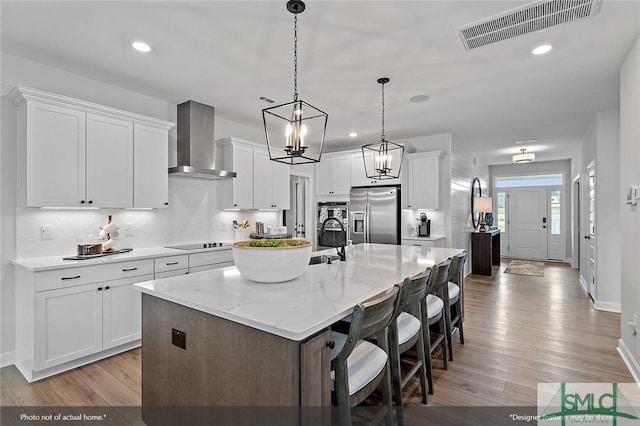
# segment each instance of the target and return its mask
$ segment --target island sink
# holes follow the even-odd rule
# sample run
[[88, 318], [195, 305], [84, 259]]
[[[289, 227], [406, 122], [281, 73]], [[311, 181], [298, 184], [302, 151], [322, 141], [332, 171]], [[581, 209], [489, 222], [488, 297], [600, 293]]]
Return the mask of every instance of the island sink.
[[314, 265], [322, 263], [327, 263], [329, 259], [333, 262], [334, 261], [339, 259], [339, 256], [333, 255], [316, 255], [318, 256], [313, 256], [310, 258], [309, 265]]

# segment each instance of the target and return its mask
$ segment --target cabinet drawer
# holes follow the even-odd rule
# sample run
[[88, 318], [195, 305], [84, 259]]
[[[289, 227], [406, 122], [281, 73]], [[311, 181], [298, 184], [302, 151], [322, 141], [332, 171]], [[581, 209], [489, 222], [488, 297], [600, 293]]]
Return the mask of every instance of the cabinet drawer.
[[156, 272], [155, 275], [154, 279], [160, 279], [164, 278], [177, 276], [186, 274], [190, 273], [188, 269], [181, 269], [177, 270], [173, 270], [162, 272]]
[[414, 246], [433, 247], [435, 246], [435, 242], [431, 240], [423, 241], [417, 240], [403, 239], [402, 241], [402, 245]]
[[155, 271], [156, 275], [163, 272], [172, 271], [182, 269], [187, 269], [189, 264], [189, 260], [188, 255], [178, 255], [176, 256], [171, 256], [156, 258], [155, 261]]
[[193, 273], [217, 269], [229, 266], [234, 266], [234, 262], [233, 261], [231, 262], [227, 262], [214, 264], [199, 266], [190, 267], [189, 269], [189, 273]]
[[223, 263], [233, 262], [233, 257], [232, 250], [220, 250], [216, 251], [195, 253], [189, 255], [189, 268], [199, 267], [202, 266]]
[[98, 265], [90, 265], [78, 267], [44, 271], [35, 273], [34, 282], [36, 292], [68, 287], [86, 284], [131, 277], [153, 273], [153, 259], [139, 260]]

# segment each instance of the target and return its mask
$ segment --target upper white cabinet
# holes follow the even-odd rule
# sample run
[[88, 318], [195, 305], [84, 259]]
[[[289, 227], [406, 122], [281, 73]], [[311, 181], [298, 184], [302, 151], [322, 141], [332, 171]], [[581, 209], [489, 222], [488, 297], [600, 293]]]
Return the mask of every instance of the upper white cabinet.
[[[360, 153], [351, 155], [351, 187], [364, 186], [389, 185], [400, 185], [402, 181], [401, 177], [393, 179], [373, 179], [367, 177], [362, 153]], [[367, 153], [366, 156], [368, 165], [372, 163], [371, 159], [373, 155], [372, 153]]]
[[279, 162], [271, 161], [269, 155], [268, 150], [254, 148], [254, 208], [259, 209], [274, 209], [288, 210], [290, 206], [290, 195], [289, 184], [290, 166]]
[[168, 175], [167, 171], [168, 157], [168, 130], [134, 122], [134, 149], [133, 158], [134, 162], [133, 171], [133, 193], [134, 207], [160, 208], [168, 206]]
[[93, 114], [86, 114], [87, 125], [86, 130], [87, 135], [86, 144], [86, 199], [89, 206], [117, 208], [128, 208], [133, 207], [133, 180], [134, 146], [133, 121], [114, 118]]
[[349, 195], [351, 186], [351, 154], [343, 154], [335, 155], [327, 154], [322, 156], [321, 161], [315, 164], [315, 195]]
[[235, 171], [237, 175], [234, 179], [218, 180], [218, 204], [220, 209], [290, 209], [289, 166], [278, 162], [271, 161], [266, 147], [251, 142], [233, 138], [227, 138], [216, 141], [219, 151], [216, 157], [218, 161], [216, 168]]
[[167, 172], [168, 130], [175, 124], [169, 122], [34, 89], [18, 86], [9, 93], [9, 98], [18, 106], [18, 152], [19, 172], [18, 176], [20, 205], [28, 207], [95, 207], [116, 208], [139, 207], [164, 207], [167, 201]]
[[440, 161], [444, 154], [440, 151], [423, 152], [408, 154], [407, 158], [405, 171], [407, 178], [403, 187], [403, 191], [406, 195], [403, 208], [414, 209], [440, 209]]

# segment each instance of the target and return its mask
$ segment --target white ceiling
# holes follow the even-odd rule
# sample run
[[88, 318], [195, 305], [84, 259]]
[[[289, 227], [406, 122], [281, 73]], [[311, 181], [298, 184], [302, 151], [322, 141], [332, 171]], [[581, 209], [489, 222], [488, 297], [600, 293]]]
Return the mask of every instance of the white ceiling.
[[[615, 1], [605, 0], [599, 15], [466, 52], [455, 28], [531, 2], [507, 1], [307, 1], [307, 10], [299, 16], [299, 98], [328, 112], [327, 150], [362, 145], [380, 136], [380, 86], [375, 80], [385, 75], [392, 80], [385, 88], [385, 134], [391, 140], [452, 131], [455, 143], [464, 144], [489, 164], [508, 163], [520, 147], [514, 143], [522, 139], [537, 139], [529, 148], [539, 160], [570, 159], [595, 112], [619, 107], [619, 68], [640, 31], [640, 0]], [[2, 51], [14, 54], [176, 103], [191, 99], [217, 107], [217, 112], [257, 127], [261, 126], [261, 109], [269, 105], [258, 99], [262, 95], [281, 103], [293, 100], [293, 16], [285, 8], [286, 1], [181, 1], [45, 2], [1, 1]], [[129, 47], [132, 39], [144, 39], [152, 45], [152, 52], [143, 56]], [[542, 42], [555, 45], [551, 53], [541, 56], [530, 55], [531, 49]], [[409, 103], [409, 97], [424, 94], [432, 98], [424, 103]], [[353, 130], [360, 135], [353, 140], [346, 135]]]

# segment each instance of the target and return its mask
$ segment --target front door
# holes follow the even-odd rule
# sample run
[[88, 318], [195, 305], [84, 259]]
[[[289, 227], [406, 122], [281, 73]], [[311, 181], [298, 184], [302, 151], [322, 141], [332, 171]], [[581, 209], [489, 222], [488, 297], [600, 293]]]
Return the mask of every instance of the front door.
[[548, 260], [547, 233], [547, 187], [517, 187], [509, 189], [508, 207], [509, 239], [509, 256], [522, 258]]

